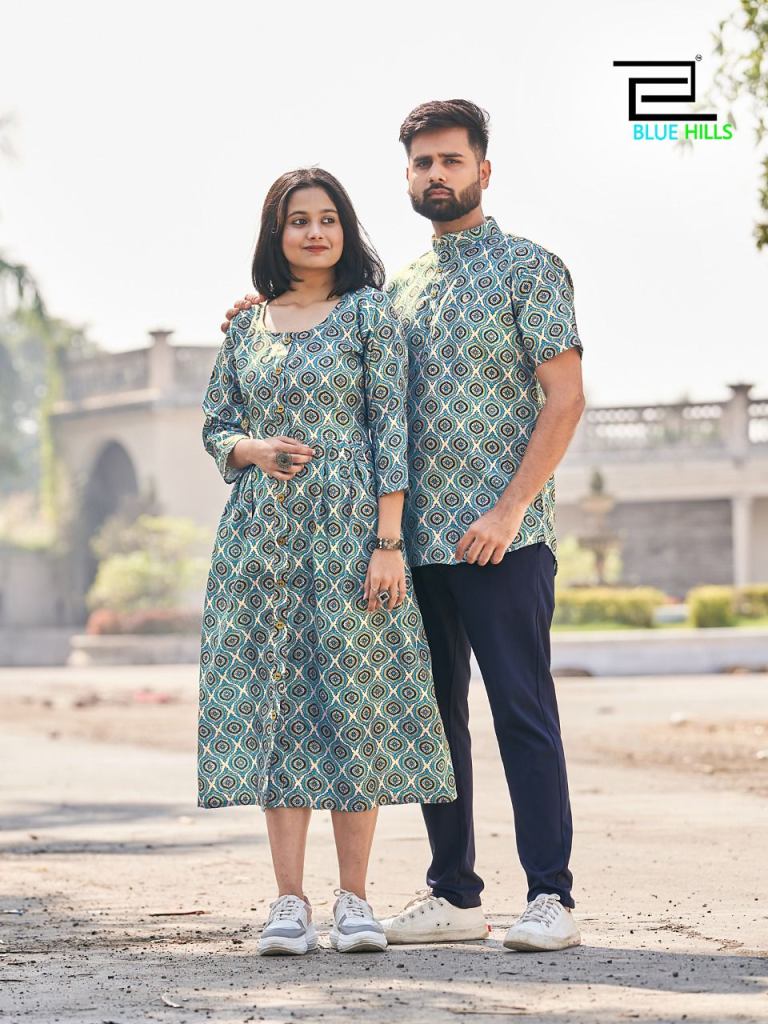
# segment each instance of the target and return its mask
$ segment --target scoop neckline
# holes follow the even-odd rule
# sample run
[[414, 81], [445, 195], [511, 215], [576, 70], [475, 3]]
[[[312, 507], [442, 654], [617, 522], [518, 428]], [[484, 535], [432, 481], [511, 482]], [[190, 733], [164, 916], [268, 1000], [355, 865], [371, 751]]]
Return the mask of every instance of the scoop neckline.
[[294, 335], [298, 336], [312, 333], [325, 325], [328, 320], [334, 315], [345, 301], [350, 292], [345, 292], [322, 320], [308, 328], [301, 330], [271, 331], [266, 326], [265, 320], [266, 308], [269, 303], [265, 301], [261, 306], [261, 311], [259, 319], [259, 324], [264, 333], [275, 337], [279, 337], [287, 335]]

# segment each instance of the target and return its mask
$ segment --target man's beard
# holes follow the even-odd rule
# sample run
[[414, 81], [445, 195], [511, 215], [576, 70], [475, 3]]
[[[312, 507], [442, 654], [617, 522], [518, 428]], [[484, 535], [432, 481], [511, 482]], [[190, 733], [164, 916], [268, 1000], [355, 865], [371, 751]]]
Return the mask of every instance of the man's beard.
[[459, 193], [440, 198], [430, 198], [428, 191], [420, 199], [410, 193], [412, 208], [419, 214], [435, 222], [449, 222], [457, 220], [464, 216], [480, 205], [482, 193], [479, 179]]

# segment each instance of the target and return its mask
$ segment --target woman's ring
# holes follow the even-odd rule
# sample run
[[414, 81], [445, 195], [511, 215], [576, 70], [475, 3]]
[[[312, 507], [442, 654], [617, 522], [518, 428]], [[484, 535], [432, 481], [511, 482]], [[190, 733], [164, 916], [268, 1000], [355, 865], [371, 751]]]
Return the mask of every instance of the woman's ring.
[[292, 457], [290, 453], [285, 451], [278, 451], [275, 455], [275, 459], [277, 464], [280, 469], [285, 471], [290, 469], [292, 467], [293, 463]]
[[384, 590], [379, 592], [377, 596], [380, 603], [383, 604], [388, 603], [391, 597], [390, 591]]

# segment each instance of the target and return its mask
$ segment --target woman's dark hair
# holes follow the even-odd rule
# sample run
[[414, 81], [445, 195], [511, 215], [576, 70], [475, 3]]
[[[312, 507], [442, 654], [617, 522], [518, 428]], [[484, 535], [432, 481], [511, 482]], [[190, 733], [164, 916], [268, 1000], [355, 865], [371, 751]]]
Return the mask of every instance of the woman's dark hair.
[[341, 258], [335, 266], [335, 285], [328, 298], [368, 285], [379, 289], [383, 287], [385, 272], [382, 263], [359, 222], [347, 192], [335, 177], [320, 167], [297, 169], [283, 174], [270, 187], [263, 206], [260, 231], [253, 258], [252, 271], [253, 284], [265, 298], [273, 299], [287, 291], [297, 278], [292, 274], [282, 248], [282, 238], [289, 198], [296, 189], [319, 187], [326, 191], [338, 212], [343, 234], [343, 248]]
[[412, 110], [401, 125], [399, 139], [404, 145], [409, 156], [413, 137], [419, 132], [444, 128], [462, 127], [467, 130], [470, 145], [477, 154], [480, 160], [484, 160], [487, 152], [489, 133], [489, 113], [470, 101], [458, 99], [444, 101], [432, 101], [424, 103]]

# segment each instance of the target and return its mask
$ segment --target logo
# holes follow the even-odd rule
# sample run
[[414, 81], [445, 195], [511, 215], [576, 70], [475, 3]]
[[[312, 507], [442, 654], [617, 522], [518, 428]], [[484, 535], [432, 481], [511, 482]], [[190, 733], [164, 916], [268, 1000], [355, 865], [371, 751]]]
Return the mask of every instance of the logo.
[[633, 69], [628, 79], [628, 121], [645, 123], [632, 125], [634, 140], [680, 141], [729, 140], [733, 135], [733, 125], [727, 123], [719, 125], [717, 113], [686, 109], [685, 104], [693, 104], [696, 100], [696, 63], [702, 59], [699, 54], [693, 61], [614, 61], [612, 66]]

